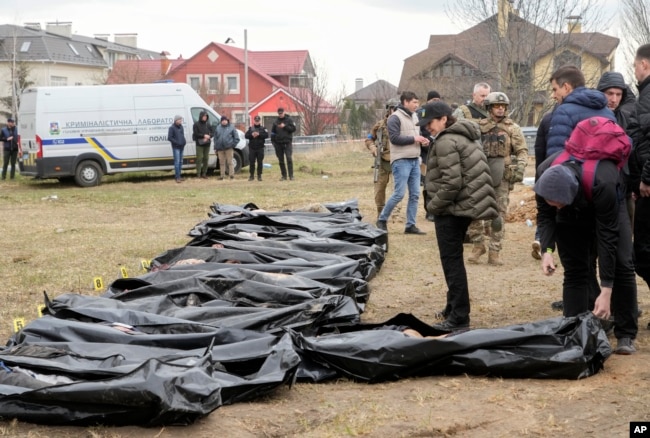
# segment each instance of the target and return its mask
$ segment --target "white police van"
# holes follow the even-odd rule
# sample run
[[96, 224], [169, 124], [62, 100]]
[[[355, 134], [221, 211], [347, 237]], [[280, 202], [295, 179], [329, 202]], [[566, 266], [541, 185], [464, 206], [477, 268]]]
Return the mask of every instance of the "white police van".
[[[22, 175], [63, 180], [74, 180], [80, 187], [98, 186], [103, 175], [148, 170], [173, 170], [173, 154], [167, 135], [175, 115], [182, 115], [187, 143], [184, 152], [183, 169], [194, 169], [196, 160], [196, 148], [192, 136], [193, 123], [198, 120], [201, 111], [207, 111], [211, 124], [218, 125], [220, 117], [189, 85], [181, 83], [142, 84], [53, 87], [35, 87], [26, 89], [21, 96], [18, 120], [24, 160]], [[237, 146], [233, 157], [236, 173], [248, 163], [248, 147], [244, 139]], [[211, 147], [210, 168], [217, 168], [217, 159]]]

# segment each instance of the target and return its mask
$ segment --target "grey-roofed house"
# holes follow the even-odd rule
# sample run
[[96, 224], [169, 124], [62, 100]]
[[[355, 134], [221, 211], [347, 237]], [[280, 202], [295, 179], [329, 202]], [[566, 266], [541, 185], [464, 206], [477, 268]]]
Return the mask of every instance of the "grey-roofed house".
[[372, 107], [379, 107], [383, 108], [388, 100], [398, 98], [397, 87], [385, 80], [378, 80], [364, 87], [361, 79], [356, 79], [356, 91], [343, 99], [345, 100], [354, 102], [358, 106], [364, 105], [369, 108]]
[[[29, 23], [24, 26], [8, 24], [0, 25], [0, 70], [5, 78], [12, 78], [12, 71], [15, 64], [21, 64], [28, 69], [28, 80], [35, 86], [91, 85], [105, 83], [110, 68], [118, 59], [160, 59], [159, 52], [137, 49], [137, 34], [116, 34], [114, 42], [108, 41], [108, 34], [104, 37], [86, 37], [72, 34], [72, 24], [68, 22], [47, 23], [46, 30], [41, 29], [40, 23]], [[0, 81], [0, 96], [11, 96], [11, 81]], [[0, 108], [11, 113], [11, 108]]]

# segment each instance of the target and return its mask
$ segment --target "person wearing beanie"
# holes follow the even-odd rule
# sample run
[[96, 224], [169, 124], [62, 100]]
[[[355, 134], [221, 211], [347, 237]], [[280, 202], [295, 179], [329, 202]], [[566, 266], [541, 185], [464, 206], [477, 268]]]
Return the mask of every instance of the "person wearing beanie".
[[[615, 353], [628, 355], [636, 351], [633, 342], [638, 332], [637, 313], [637, 288], [634, 268], [631, 227], [621, 188], [621, 175], [614, 162], [607, 160], [598, 161], [592, 182], [582, 180], [582, 165], [575, 160], [553, 165], [552, 163], [561, 151], [546, 159], [538, 168], [538, 179], [534, 187], [537, 205], [537, 219], [542, 250], [541, 267], [544, 275], [550, 276], [555, 273], [556, 267], [553, 254], [557, 248], [564, 272], [562, 297], [564, 317], [572, 317], [591, 310], [596, 317], [606, 320], [613, 314], [615, 320], [614, 333], [618, 341]], [[594, 247], [597, 253], [600, 284], [599, 290], [594, 295], [590, 280], [594, 273], [591, 265], [594, 258]], [[590, 199], [586, 196], [583, 186], [591, 183], [592, 191]]]
[[183, 159], [183, 154], [186, 143], [183, 124], [183, 117], [177, 114], [174, 118], [174, 122], [170, 127], [168, 131], [168, 140], [171, 143], [173, 154], [175, 177], [176, 182], [179, 183], [183, 181], [181, 175]]
[[220, 171], [219, 180], [223, 180], [228, 173], [230, 180], [234, 179], [234, 166], [233, 161], [234, 153], [234, 149], [239, 142], [239, 137], [237, 131], [231, 124], [227, 116], [222, 115], [220, 119], [220, 124], [216, 127], [214, 137], [214, 147], [218, 160]]

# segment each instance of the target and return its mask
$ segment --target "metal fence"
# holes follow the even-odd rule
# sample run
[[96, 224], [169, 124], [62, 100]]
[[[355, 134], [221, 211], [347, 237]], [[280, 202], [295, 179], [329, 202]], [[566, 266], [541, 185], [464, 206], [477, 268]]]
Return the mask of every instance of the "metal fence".
[[[337, 143], [343, 141], [334, 134], [325, 134], [321, 135], [301, 136], [294, 136], [292, 144], [294, 152], [305, 152], [336, 144]], [[266, 139], [265, 144], [266, 152], [271, 152], [274, 150], [270, 139]]]

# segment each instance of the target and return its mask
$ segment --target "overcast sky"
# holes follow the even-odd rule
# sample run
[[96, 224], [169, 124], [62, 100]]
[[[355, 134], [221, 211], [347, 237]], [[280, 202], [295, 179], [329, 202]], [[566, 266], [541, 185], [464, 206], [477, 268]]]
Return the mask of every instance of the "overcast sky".
[[[210, 42], [224, 43], [230, 36], [235, 42], [235, 46], [244, 48], [244, 29], [247, 30], [248, 50], [308, 50], [319, 71], [326, 71], [330, 90], [336, 92], [344, 87], [348, 94], [354, 91], [356, 78], [362, 78], [365, 86], [381, 78], [398, 86], [404, 59], [426, 48], [430, 34], [454, 34], [463, 30], [459, 25], [451, 22], [445, 12], [445, 5], [450, 0], [284, 0], [279, 2], [259, 0], [244, 0], [239, 2], [219, 0], [183, 0], [179, 1], [149, 0], [1, 0], [0, 23], [22, 25], [26, 22], [40, 22], [44, 29], [46, 22], [72, 22], [72, 32], [80, 35], [109, 34], [112, 41], [114, 33], [138, 33], [138, 47], [145, 49], [170, 52], [173, 58], [191, 56]], [[620, 0], [602, 0], [607, 4], [616, 4]]]

